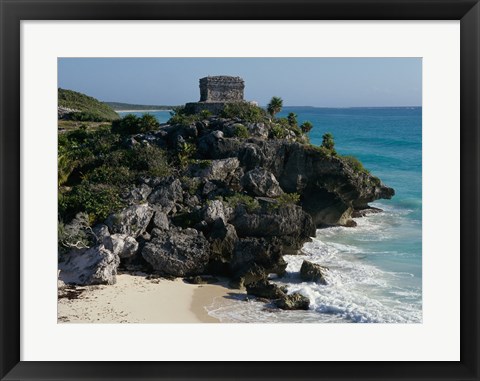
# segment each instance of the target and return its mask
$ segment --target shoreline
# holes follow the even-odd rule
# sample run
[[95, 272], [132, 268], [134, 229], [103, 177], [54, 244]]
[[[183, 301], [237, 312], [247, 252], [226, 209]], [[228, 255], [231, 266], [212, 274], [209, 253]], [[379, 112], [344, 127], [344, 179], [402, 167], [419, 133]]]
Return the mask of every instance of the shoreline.
[[117, 276], [117, 283], [113, 285], [67, 287], [59, 291], [57, 307], [57, 323], [111, 323], [115, 324], [124, 323], [142, 323], [146, 324], [165, 323], [220, 323], [220, 321], [208, 314], [206, 307], [212, 305], [215, 299], [226, 297], [231, 290], [227, 288], [225, 282], [198, 285], [185, 283], [182, 279], [169, 280], [163, 279], [146, 279], [145, 274], [132, 274], [122, 273]]

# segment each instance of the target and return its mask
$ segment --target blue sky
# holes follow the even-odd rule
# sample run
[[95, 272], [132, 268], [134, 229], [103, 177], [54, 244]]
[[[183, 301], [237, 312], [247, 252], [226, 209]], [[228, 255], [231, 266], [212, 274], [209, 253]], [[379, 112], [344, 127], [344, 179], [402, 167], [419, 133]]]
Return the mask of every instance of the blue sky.
[[113, 101], [138, 104], [159, 105], [177, 105], [199, 100], [199, 79], [209, 75], [230, 75], [242, 77], [245, 81], [245, 99], [256, 101], [261, 105], [266, 105], [272, 96], [281, 96], [285, 106], [352, 107], [422, 106], [422, 58], [58, 58], [58, 87], [78, 91], [94, 97], [102, 101]]

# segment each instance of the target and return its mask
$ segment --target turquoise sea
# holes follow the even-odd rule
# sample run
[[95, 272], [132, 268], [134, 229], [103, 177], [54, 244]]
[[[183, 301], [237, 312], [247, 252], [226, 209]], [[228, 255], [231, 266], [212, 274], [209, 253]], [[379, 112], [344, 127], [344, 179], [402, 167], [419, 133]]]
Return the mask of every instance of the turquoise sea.
[[[358, 226], [354, 228], [335, 227], [317, 230], [315, 240], [304, 245], [302, 255], [285, 257], [288, 263], [287, 277], [275, 281], [288, 285], [290, 291], [298, 291], [311, 299], [311, 311], [274, 311], [257, 302], [215, 300], [208, 313], [226, 322], [288, 322], [349, 323], [353, 322], [374, 323], [420, 323], [422, 319], [422, 113], [421, 107], [397, 108], [335, 108], [285, 107], [280, 116], [285, 116], [290, 112], [296, 113], [300, 123], [308, 119], [315, 125], [309, 136], [313, 144], [321, 144], [322, 136], [327, 131], [334, 135], [337, 150], [340, 154], [357, 156], [371, 173], [381, 178], [385, 184], [394, 188], [396, 193], [392, 200], [380, 200], [370, 205], [383, 209], [382, 213], [356, 219]], [[300, 281], [297, 274], [304, 258], [329, 267], [326, 286]], [[162, 123], [169, 119], [169, 112], [152, 112]]]

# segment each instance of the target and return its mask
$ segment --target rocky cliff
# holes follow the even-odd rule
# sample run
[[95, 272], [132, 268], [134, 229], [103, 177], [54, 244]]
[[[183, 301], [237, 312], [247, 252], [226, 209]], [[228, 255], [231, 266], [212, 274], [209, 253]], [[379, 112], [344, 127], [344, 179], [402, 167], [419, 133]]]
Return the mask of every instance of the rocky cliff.
[[[165, 124], [150, 132], [121, 137], [123, 146], [128, 149], [146, 145], [159, 147], [176, 159], [177, 167], [166, 177], [142, 176], [122, 195], [126, 207], [113, 213], [104, 221], [93, 227], [91, 245], [63, 255], [60, 268], [72, 284], [114, 283], [116, 270], [120, 264], [126, 268], [142, 268], [162, 276], [182, 277], [206, 274], [228, 276], [237, 287], [245, 286], [257, 292], [271, 286], [266, 282], [269, 274], [283, 275], [286, 267], [283, 255], [297, 253], [305, 242], [315, 235], [316, 228], [332, 225], [355, 226], [351, 213], [368, 207], [369, 202], [382, 198], [391, 198], [395, 193], [353, 160], [339, 156], [332, 150], [310, 145], [304, 136], [288, 129], [280, 139], [272, 122], [249, 122], [240, 118], [209, 117], [178, 124]], [[299, 297], [299, 306], [304, 306], [304, 300]]]

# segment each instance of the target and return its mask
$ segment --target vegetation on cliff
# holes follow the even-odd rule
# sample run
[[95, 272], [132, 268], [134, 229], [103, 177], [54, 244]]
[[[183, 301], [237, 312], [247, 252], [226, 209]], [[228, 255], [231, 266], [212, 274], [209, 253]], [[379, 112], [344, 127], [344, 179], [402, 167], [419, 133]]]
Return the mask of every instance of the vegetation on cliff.
[[[211, 115], [206, 112], [190, 115], [182, 108], [175, 109], [168, 123], [160, 125], [149, 114], [140, 118], [129, 115], [107, 126], [92, 130], [83, 128], [59, 134], [59, 244], [63, 249], [63, 272], [73, 271], [81, 254], [87, 263], [98, 263], [93, 274], [86, 270], [72, 282], [84, 284], [113, 282], [117, 267], [138, 268], [165, 276], [191, 276], [203, 274], [227, 275], [237, 287], [245, 286], [255, 293], [271, 292], [280, 295], [280, 308], [305, 308], [305, 300], [298, 296], [293, 297], [272, 288], [267, 279], [269, 273], [284, 275], [286, 265], [282, 255], [296, 253], [315, 233], [315, 228], [330, 225], [353, 226], [351, 217], [354, 210], [366, 207], [368, 202], [381, 198], [391, 198], [394, 192], [365, 170], [357, 159], [337, 155], [332, 134], [325, 133], [321, 147], [311, 146], [307, 134], [312, 124], [299, 126], [296, 115], [291, 113], [287, 118], [275, 118], [281, 107], [276, 100], [268, 114], [264, 109], [246, 102], [233, 103], [225, 107], [221, 115]], [[85, 246], [73, 256], [65, 252], [65, 248], [75, 247], [76, 241]]]
[[58, 102], [59, 110], [63, 108], [62, 116], [69, 120], [84, 121], [92, 121], [97, 122], [110, 121], [119, 119], [118, 115], [111, 107], [106, 104], [101, 102], [94, 98], [81, 93], [69, 90], [58, 88]]

